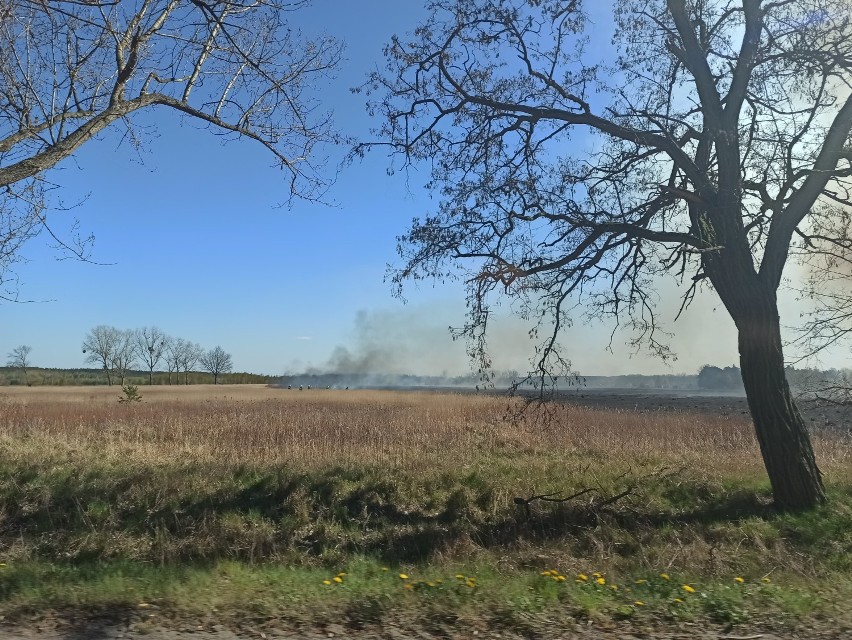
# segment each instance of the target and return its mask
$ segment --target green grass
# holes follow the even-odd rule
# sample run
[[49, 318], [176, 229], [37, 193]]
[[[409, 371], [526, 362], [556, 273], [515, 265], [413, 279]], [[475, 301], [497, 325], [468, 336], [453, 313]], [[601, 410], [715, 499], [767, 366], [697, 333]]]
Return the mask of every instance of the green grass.
[[[214, 617], [225, 622], [283, 620], [314, 625], [343, 616], [353, 626], [375, 624], [402, 616], [424, 624], [438, 615], [449, 623], [532, 630], [555, 619], [565, 622], [590, 620], [636, 624], [706, 620], [718, 625], [795, 625], [821, 618], [849, 622], [843, 603], [852, 595], [849, 571], [852, 554], [852, 500], [846, 487], [830, 486], [830, 504], [808, 514], [778, 515], [768, 507], [764, 487], [694, 478], [684, 471], [660, 481], [640, 481], [641, 500], [630, 498], [598, 511], [581, 504], [532, 503], [529, 516], [510, 501], [518, 466], [548, 482], [551, 464], [514, 459], [511, 467], [496, 459], [465, 470], [410, 474], [399, 468], [343, 468], [309, 469], [195, 464], [148, 466], [47, 461], [4, 467], [0, 479], [0, 501], [4, 512], [0, 582], [0, 613], [11, 620], [36, 612], [76, 610], [123, 611], [160, 620]], [[613, 492], [624, 482], [614, 471], [599, 483]], [[345, 571], [340, 583], [322, 584]], [[475, 576], [475, 584], [454, 577]], [[598, 572], [607, 584], [595, 583]]]

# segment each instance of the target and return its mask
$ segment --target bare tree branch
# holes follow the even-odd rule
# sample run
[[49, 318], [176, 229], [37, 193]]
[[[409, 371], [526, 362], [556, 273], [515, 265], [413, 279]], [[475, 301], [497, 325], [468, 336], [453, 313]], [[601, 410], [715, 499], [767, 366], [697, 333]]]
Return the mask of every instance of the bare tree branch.
[[[326, 174], [326, 150], [343, 139], [334, 128], [330, 113], [322, 106], [318, 84], [334, 73], [342, 54], [342, 44], [330, 37], [304, 38], [290, 20], [305, 1], [271, 0], [127, 0], [120, 3], [103, 0], [0, 0], [0, 186], [21, 190], [25, 182], [42, 179], [43, 174], [118, 121], [132, 126], [132, 115], [141, 110], [167, 108], [210, 127], [213, 132], [263, 144], [286, 174], [290, 199], [322, 200], [333, 176]], [[20, 228], [12, 241], [13, 226], [0, 227], [0, 237], [8, 238], [0, 253], [13, 254], [30, 235]], [[17, 210], [19, 221], [38, 217], [46, 224], [46, 202], [37, 213]]]

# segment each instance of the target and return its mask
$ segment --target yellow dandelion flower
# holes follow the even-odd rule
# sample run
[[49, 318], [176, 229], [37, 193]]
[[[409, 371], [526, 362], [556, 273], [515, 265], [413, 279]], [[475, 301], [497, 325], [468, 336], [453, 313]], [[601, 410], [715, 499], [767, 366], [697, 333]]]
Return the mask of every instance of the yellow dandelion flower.
[[644, 606], [645, 603], [642, 601], [637, 600], [637, 601], [634, 602], [635, 607], [636, 606]]
[[347, 576], [347, 573], [345, 572], [341, 572], [337, 574], [339, 577], [343, 577]]
[[762, 578], [762, 582], [766, 583], [770, 583], [771, 581], [769, 577], [767, 576]]
[[476, 585], [474, 581], [469, 580], [465, 583], [468, 588], [474, 588]]
[[[464, 580], [465, 578], [466, 577], [462, 574], [457, 574], [456, 573], [455, 578], [459, 580]], [[545, 573], [542, 573], [542, 575], [545, 575]]]
[[744, 578], [738, 576], [734, 578], [734, 581], [738, 583], [743, 583], [745, 582]]
[[339, 576], [335, 576], [332, 580], [336, 583], [342, 583], [343, 581], [343, 579]]
[[692, 586], [688, 585], [683, 585], [683, 590], [688, 593], [695, 593], [695, 589]]
[[584, 582], [588, 580], [588, 576], [585, 574], [581, 573], [577, 575], [576, 579], [579, 581], [580, 581]]
[[323, 580], [322, 583], [327, 586], [332, 584], [332, 582], [330, 580], [326, 579], [327, 580]]
[[443, 579], [437, 579], [435, 582], [440, 585], [443, 584]]
[[614, 591], [617, 591], [618, 589], [617, 585], [610, 585], [610, 589]]
[[606, 582], [605, 578], [601, 577], [599, 577], [596, 579], [596, 583], [600, 585], [605, 585], [606, 583]]
[[399, 578], [403, 580], [407, 580], [409, 577], [408, 575], [404, 573], [400, 573], [399, 576]]
[[602, 574], [596, 572], [592, 574], [593, 577], [598, 578], [602, 577]]
[[665, 580], [669, 580], [670, 578], [670, 576], [666, 573], [661, 573], [660, 572], [659, 577]]
[[388, 572], [389, 570], [389, 568], [387, 567], [382, 567], [382, 571], [384, 572]]
[[635, 584], [647, 584], [648, 581], [645, 579], [637, 579], [639, 580], [635, 580]]
[[555, 576], [554, 579], [559, 582], [564, 582], [566, 579], [567, 578], [563, 575], [557, 575], [559, 576]]
[[683, 601], [683, 600], [679, 598], [675, 598], [674, 601], [674, 602], [678, 603], [682, 603]]
[[436, 585], [436, 583], [432, 581], [430, 581], [425, 584], [430, 587], [435, 587]]
[[467, 580], [472, 582], [476, 582], [477, 578], [473, 576], [469, 576], [467, 579]]

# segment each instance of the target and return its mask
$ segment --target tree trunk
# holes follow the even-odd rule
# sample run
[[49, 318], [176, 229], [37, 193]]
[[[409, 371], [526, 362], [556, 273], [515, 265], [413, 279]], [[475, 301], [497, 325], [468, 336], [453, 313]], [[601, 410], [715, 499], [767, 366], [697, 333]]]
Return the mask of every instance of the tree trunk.
[[811, 508], [825, 501], [824, 488], [805, 423], [792, 398], [786, 377], [777, 305], [774, 296], [759, 296], [738, 319], [740, 361], [744, 386], [759, 445], [772, 487], [776, 507], [785, 510], [799, 510]]

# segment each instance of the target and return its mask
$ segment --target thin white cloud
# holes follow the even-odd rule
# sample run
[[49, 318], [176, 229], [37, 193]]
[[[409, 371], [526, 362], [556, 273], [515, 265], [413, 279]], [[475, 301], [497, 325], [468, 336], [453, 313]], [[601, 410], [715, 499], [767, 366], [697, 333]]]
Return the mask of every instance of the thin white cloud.
[[296, 339], [299, 340], [304, 341], [308, 341], [312, 340], [312, 337], [310, 336], [297, 336]]

